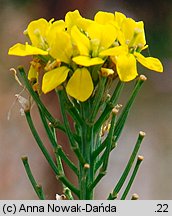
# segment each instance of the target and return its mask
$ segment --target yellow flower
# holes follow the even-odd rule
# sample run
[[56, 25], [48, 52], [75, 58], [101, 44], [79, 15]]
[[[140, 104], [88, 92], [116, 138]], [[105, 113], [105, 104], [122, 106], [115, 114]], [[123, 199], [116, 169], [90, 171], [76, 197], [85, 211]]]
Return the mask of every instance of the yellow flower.
[[[79, 68], [75, 70], [74, 71], [67, 84], [66, 89], [67, 93], [71, 96], [80, 101], [84, 101], [88, 99], [92, 93], [93, 89], [93, 84], [91, 76], [89, 71], [85, 68]], [[69, 33], [65, 32], [60, 32], [55, 35], [57, 36], [56, 37], [54, 43], [52, 46], [52, 50], [50, 50], [50, 55], [54, 57], [52, 58], [58, 59], [62, 62], [66, 64], [70, 65], [74, 50]], [[46, 93], [54, 89], [65, 81], [67, 79], [70, 69], [72, 73], [72, 67], [71, 69], [66, 65], [55, 68], [55, 69], [52, 70], [45, 73], [43, 77], [42, 88], [42, 92]]]
[[[28, 36], [32, 44], [32, 45], [27, 44], [29, 43], [24, 44], [26, 45], [18, 43], [9, 49], [9, 54], [12, 55], [26, 56], [29, 55], [50, 55], [55, 59], [59, 59], [59, 57], [62, 62], [64, 62], [68, 63], [70, 61], [71, 53], [69, 52], [69, 40], [66, 40], [66, 36], [64, 31], [65, 27], [65, 22], [61, 20], [53, 22], [53, 19], [48, 22], [44, 19], [42, 18], [31, 22], [28, 26], [26, 31], [25, 32]], [[44, 75], [42, 89], [44, 93], [50, 91], [56, 87], [60, 84], [66, 79], [69, 69], [67, 68], [62, 68], [54, 69], [53, 67], [53, 70], [51, 70]], [[28, 77], [29, 81], [30, 80], [34, 78], [38, 81], [38, 76], [39, 72], [32, 64], [29, 70]], [[54, 82], [52, 82], [52, 78], [50, 77], [54, 77], [56, 78]], [[68, 57], [67, 59], [67, 56], [65, 61], [65, 52]], [[65, 50], [64, 47], [68, 47]], [[56, 48], [60, 48], [57, 51]], [[71, 47], [70, 47], [71, 50], [73, 48]], [[61, 32], [61, 34], [58, 33]]]
[[64, 21], [60, 20], [55, 22], [53, 22], [53, 19], [48, 22], [44, 19], [42, 18], [31, 22], [28, 26], [24, 33], [28, 36], [31, 42], [31, 44], [30, 46], [27, 42], [25, 45], [20, 43], [18, 43], [10, 48], [8, 54], [11, 55], [23, 56], [32, 55], [48, 55], [48, 51], [51, 49], [51, 45], [55, 38], [56, 34], [56, 32], [61, 31], [65, 29], [65, 25]]
[[81, 65], [86, 67], [96, 65], [103, 64], [105, 60], [105, 58], [100, 57], [99, 54], [102, 50], [105, 50], [109, 48], [115, 41], [117, 36], [117, 32], [115, 28], [113, 26], [107, 25], [102, 25], [95, 22], [91, 24], [90, 24], [88, 28], [86, 33], [81, 32], [81, 30], [76, 26], [74, 26], [71, 30], [71, 36], [75, 46], [78, 48], [79, 52], [80, 55], [75, 57], [72, 59], [76, 64]]
[[[74, 50], [71, 39], [70, 34], [67, 32], [57, 32], [56, 35], [54, 42], [50, 51], [49, 52], [52, 57], [60, 60], [60, 62], [67, 64], [56, 68], [52, 70], [45, 73], [43, 77], [42, 88], [42, 92], [46, 93], [54, 89], [61, 84], [67, 79], [70, 70], [72, 72], [73, 70], [68, 67], [72, 64], [71, 59], [74, 54]], [[91, 76], [89, 71], [85, 68], [79, 68], [75, 70], [69, 79], [68, 84], [67, 82], [66, 90], [69, 95], [80, 101], [84, 101], [88, 99], [92, 93], [93, 89], [93, 84]]]
[[142, 50], [147, 48], [145, 37], [144, 29], [144, 25], [142, 21], [138, 22], [136, 22], [132, 19], [123, 17], [121, 25], [121, 31], [119, 39], [119, 44], [121, 45], [106, 50], [101, 52], [100, 55], [105, 56], [111, 56], [112, 61], [116, 64], [117, 72], [121, 81], [122, 81], [126, 82], [134, 79], [138, 75], [136, 65], [136, 60], [144, 66], [148, 68], [157, 72], [161, 72], [163, 71], [163, 67], [161, 63], [157, 58], [149, 57], [145, 57], [140, 53]]
[[24, 56], [33, 55], [33, 60], [28, 75], [28, 79], [30, 80], [34, 79], [38, 81], [38, 75], [42, 69], [44, 73], [42, 81], [42, 92], [47, 93], [62, 84], [66, 87], [66, 90], [69, 95], [80, 101], [86, 101], [91, 95], [97, 82], [93, 82], [94, 78], [98, 75], [99, 69], [103, 76], [111, 76], [116, 70], [120, 80], [126, 82], [132, 80], [138, 75], [137, 70], [137, 61], [147, 68], [160, 72], [164, 71], [161, 63], [157, 58], [149, 57], [144, 57], [141, 53], [141, 51], [147, 48], [144, 29], [144, 24], [142, 21], [136, 22], [132, 19], [119, 12], [112, 13], [100, 11], [95, 15], [94, 20], [87, 19], [82, 17], [78, 10], [66, 13], [65, 21], [61, 20], [54, 21], [54, 19], [50, 20], [49, 22], [42, 18], [31, 22], [28, 26], [24, 33], [27, 35], [30, 40], [31, 44], [25, 43], [26, 44], [17, 43], [9, 49], [9, 55], [13, 55]]
[[[57, 32], [56, 35], [55, 39], [52, 43], [52, 46], [49, 52], [52, 57], [59, 60], [59, 62], [62, 62], [70, 65], [72, 54], [73, 56], [73, 49], [70, 36], [67, 32]], [[46, 93], [54, 89], [65, 81], [67, 77], [70, 70], [68, 66], [67, 65], [63, 65], [56, 68], [45, 73], [43, 77], [42, 87], [42, 91], [45, 93]]]

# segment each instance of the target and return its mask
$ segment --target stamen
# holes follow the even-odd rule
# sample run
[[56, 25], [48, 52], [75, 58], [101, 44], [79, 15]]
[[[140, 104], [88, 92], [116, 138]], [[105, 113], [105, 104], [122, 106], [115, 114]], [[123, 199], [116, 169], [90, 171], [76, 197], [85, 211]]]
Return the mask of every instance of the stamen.
[[100, 42], [98, 39], [94, 39], [92, 40], [91, 41], [91, 45], [92, 51], [91, 56], [93, 57], [97, 57], [98, 55], [99, 50]]
[[61, 63], [60, 59], [57, 59], [53, 61], [54, 62], [48, 61], [48, 62], [45, 67], [44, 66], [45, 71], [49, 71], [54, 69], [55, 68], [60, 66], [61, 64]]

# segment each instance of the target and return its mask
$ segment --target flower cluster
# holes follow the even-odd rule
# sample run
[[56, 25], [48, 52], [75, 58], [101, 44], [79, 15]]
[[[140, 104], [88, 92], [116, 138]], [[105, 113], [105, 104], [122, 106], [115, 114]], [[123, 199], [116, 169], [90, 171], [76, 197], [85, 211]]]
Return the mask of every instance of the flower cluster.
[[[28, 75], [29, 80], [36, 80], [37, 83], [41, 82], [42, 90], [43, 94], [49, 92], [62, 84], [65, 86], [68, 95], [82, 102], [87, 100], [93, 93], [100, 78], [100, 75], [104, 76], [119, 77], [120, 80], [124, 82], [131, 81], [137, 77], [137, 61], [147, 68], [161, 73], [163, 69], [161, 62], [157, 58], [149, 57], [144, 57], [141, 53], [141, 51], [147, 48], [144, 29], [144, 24], [142, 21], [136, 22], [131, 18], [127, 18], [124, 14], [117, 12], [113, 13], [103, 12], [99, 12], [95, 15], [94, 20], [87, 19], [82, 17], [77, 9], [75, 11], [66, 13], [65, 20], [60, 20], [54, 21], [54, 18], [48, 22], [42, 18], [31, 22], [24, 32], [29, 38], [31, 43], [22, 44], [18, 43], [9, 49], [9, 55], [25, 56], [32, 55], [33, 57]], [[40, 80], [39, 76], [43, 71], [43, 77], [41, 81]]]

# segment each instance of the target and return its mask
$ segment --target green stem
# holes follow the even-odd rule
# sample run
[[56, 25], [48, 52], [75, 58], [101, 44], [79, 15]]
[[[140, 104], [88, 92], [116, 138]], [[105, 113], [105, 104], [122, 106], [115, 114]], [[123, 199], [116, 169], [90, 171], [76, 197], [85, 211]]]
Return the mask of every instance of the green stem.
[[45, 196], [41, 185], [36, 185], [37, 190], [40, 196], [40, 198], [41, 200], [45, 200]]
[[81, 134], [81, 144], [80, 148], [82, 153], [84, 156], [86, 163], [83, 167], [83, 165], [80, 165], [80, 171], [79, 180], [80, 186], [79, 184], [80, 190], [80, 199], [85, 200], [91, 200], [93, 197], [93, 191], [89, 191], [88, 188], [92, 181], [93, 183], [94, 175], [94, 163], [91, 157], [93, 151], [94, 145], [94, 141], [93, 126], [89, 124], [88, 123], [90, 112], [91, 107], [90, 106], [90, 102], [88, 99], [88, 101], [80, 103], [81, 109], [81, 116], [84, 122], [85, 122], [81, 127], [80, 136]]
[[98, 175], [94, 181], [90, 186], [89, 189], [90, 191], [93, 190], [93, 189], [104, 176], [105, 176], [108, 164], [109, 158], [110, 153], [112, 145], [112, 140], [115, 126], [116, 116], [116, 112], [112, 112], [112, 116], [111, 125], [108, 135], [105, 141], [105, 144], [106, 148], [104, 153], [103, 164], [100, 170]]
[[64, 193], [66, 197], [70, 200], [73, 200], [74, 199], [72, 195], [71, 190], [67, 187], [64, 188]]
[[64, 126], [56, 119], [54, 119], [54, 118], [49, 112], [44, 105], [40, 99], [38, 95], [33, 89], [28, 80], [25, 72], [23, 67], [19, 66], [21, 67], [18, 67], [18, 69], [22, 78], [23, 78], [24, 83], [27, 89], [36, 103], [45, 115], [50, 122], [51, 122], [53, 126], [65, 132]]
[[107, 104], [103, 112], [95, 124], [94, 129], [95, 132], [97, 132], [103, 124], [106, 121], [115, 105], [120, 95], [120, 93], [121, 93], [124, 86], [124, 83], [120, 81], [119, 81], [114, 92], [113, 93], [113, 94], [110, 100]]
[[[106, 153], [107, 152], [103, 152], [103, 153], [99, 160], [96, 162], [95, 167], [95, 173], [97, 171], [102, 164], [105, 159]], [[111, 151], [116, 147], [117, 143], [113, 143], [115, 142], [112, 140], [111, 147]], [[104, 147], [105, 148], [106, 147], [106, 143], [104, 141], [102, 144]]]
[[102, 99], [102, 97], [104, 93], [105, 85], [107, 78], [108, 77], [100, 77], [99, 80], [98, 88], [97, 88], [95, 96], [94, 95], [94, 100], [92, 106], [93, 107], [92, 111], [90, 115], [89, 122], [94, 123], [95, 118], [97, 115], [100, 108], [100, 104]]
[[66, 108], [64, 103], [63, 90], [60, 90], [55, 92], [58, 93], [60, 104], [61, 112], [63, 119], [63, 120], [65, 127], [66, 133], [70, 142], [72, 150], [73, 150], [81, 164], [84, 165], [86, 163], [84, 158], [81, 152], [80, 151], [80, 150], [77, 143], [76, 144], [76, 140], [75, 140], [72, 132], [70, 128], [69, 121], [68, 121], [65, 109]]
[[[55, 154], [57, 163], [57, 166], [60, 174], [61, 172], [64, 176], [64, 171], [63, 166], [61, 161], [61, 157], [63, 160], [64, 158], [67, 159], [67, 157], [63, 151], [62, 152], [61, 145], [60, 147], [57, 143], [57, 140], [55, 130], [55, 128], [50, 128], [44, 115], [39, 107], [38, 107], [41, 118], [42, 121], [47, 134], [50, 141], [52, 145], [54, 150], [55, 150]], [[71, 199], [72, 197], [72, 195], [69, 188], [65, 187], [67, 186], [63, 184], [62, 183], [64, 192], [68, 199]], [[58, 153], [60, 152], [56, 152], [56, 149], [61, 149], [61, 154]], [[74, 166], [68, 159], [68, 161], [66, 161], [71, 163], [69, 163], [74, 169]], [[75, 170], [75, 172], [77, 168], [75, 167], [76, 168]]]
[[118, 193], [122, 187], [130, 171], [134, 161], [139, 149], [143, 139], [145, 135], [145, 133], [144, 132], [140, 132], [135, 146], [129, 160], [125, 169], [122, 175], [117, 184], [113, 190], [113, 192], [108, 196], [108, 200], [112, 200], [117, 198]]
[[[54, 152], [55, 150], [56, 149], [57, 149], [59, 145], [58, 146], [55, 132], [53, 132], [50, 128], [44, 115], [39, 107], [38, 107], [41, 119], [47, 134], [48, 138], [49, 138], [50, 142], [52, 145]], [[59, 173], [64, 173], [64, 172], [60, 156], [57, 154], [55, 154], [57, 163], [57, 168], [58, 166]], [[54, 128], [53, 129], [54, 131]]]
[[[96, 148], [92, 155], [93, 158], [95, 158], [104, 150], [106, 146], [106, 142], [104, 141], [102, 144], [97, 147], [97, 150]], [[116, 144], [114, 140], [112, 142], [111, 150], [113, 150], [116, 146]]]
[[66, 110], [70, 115], [73, 119], [76, 124], [80, 126], [81, 124], [82, 126], [83, 122], [76, 107], [69, 99], [65, 90], [63, 92], [63, 97], [66, 103]]
[[67, 186], [70, 190], [78, 196], [79, 199], [80, 193], [79, 195], [79, 190], [70, 182], [68, 180], [65, 175], [61, 174], [62, 175], [58, 175], [57, 178], [58, 179], [62, 182], [63, 182], [63, 184]]
[[[62, 166], [60, 157], [55, 158], [57, 159], [58, 169], [55, 163], [51, 157], [49, 153], [43, 144], [35, 128], [29, 111], [28, 110], [25, 114], [28, 124], [33, 135], [38, 145], [48, 162], [51, 167], [57, 176], [59, 176], [64, 173], [63, 168]], [[51, 140], [53, 144], [53, 146], [57, 146], [57, 144], [50, 131], [48, 131], [48, 128], [45, 123], [45, 127], [48, 133], [48, 135]], [[63, 188], [65, 184], [66, 186], [66, 182], [68, 182], [68, 184], [72, 184], [66, 179], [62, 178], [60, 178], [63, 184]], [[42, 119], [46, 124], [43, 114], [41, 114]], [[40, 108], [41, 112], [44, 112], [41, 110]]]
[[74, 164], [67, 156], [64, 152], [62, 148], [62, 146], [58, 145], [56, 150], [55, 151], [56, 156], [60, 156], [63, 161], [69, 166], [70, 169], [71, 167], [71, 171], [72, 169], [77, 176], [79, 175], [78, 171], [79, 172], [77, 168]]
[[143, 157], [142, 156], [138, 156], [138, 158], [132, 174], [125, 190], [121, 198], [121, 200], [125, 200], [126, 197], [133, 183], [139, 168], [142, 161], [143, 161]]
[[53, 149], [57, 148], [57, 143], [55, 139], [54, 140], [54, 136], [51, 129], [50, 128], [48, 124], [44, 114], [38, 106], [39, 113], [43, 124], [48, 137], [53, 148]]
[[99, 146], [97, 147], [99, 148], [96, 148], [92, 155], [93, 158], [95, 158], [105, 149], [106, 145], [106, 143], [104, 142]]
[[33, 136], [34, 136], [35, 139], [39, 147], [47, 160], [52, 169], [55, 172], [56, 176], [59, 172], [57, 167], [54, 162], [49, 153], [43, 144], [36, 130], [34, 125], [29, 111], [25, 112], [25, 115], [29, 126]]
[[25, 156], [21, 158], [25, 168], [25, 170], [30, 181], [32, 185], [35, 192], [40, 200], [45, 200], [45, 196], [41, 186], [38, 185], [35, 179], [36, 178], [34, 178], [29, 165], [28, 161], [28, 157]]
[[[80, 192], [80, 199], [82, 200], [86, 200], [87, 194], [87, 189], [88, 173], [88, 169], [85, 169], [84, 166], [87, 162], [88, 163], [90, 167], [89, 155], [90, 143], [87, 143], [87, 128], [86, 123], [82, 125], [81, 132], [81, 144], [80, 148], [82, 153], [84, 156], [86, 163], [84, 165], [80, 164], [79, 182]], [[85, 121], [84, 111], [84, 109], [81, 103], [82, 109], [81, 107], [82, 113], [82, 117]]]
[[114, 132], [116, 117], [116, 113], [112, 113], [112, 115], [111, 126], [107, 137], [105, 141], [106, 145], [105, 154], [105, 158], [103, 162], [102, 168], [100, 168], [104, 171], [106, 171], [109, 159], [109, 157], [112, 145], [113, 132]]
[[140, 76], [138, 80], [130, 97], [119, 118], [116, 124], [115, 130], [114, 133], [115, 138], [114, 142], [117, 142], [119, 138], [126, 121], [127, 118], [130, 110], [135, 100], [135, 99], [139, 92], [145, 80], [146, 80], [145, 77], [141, 76]]

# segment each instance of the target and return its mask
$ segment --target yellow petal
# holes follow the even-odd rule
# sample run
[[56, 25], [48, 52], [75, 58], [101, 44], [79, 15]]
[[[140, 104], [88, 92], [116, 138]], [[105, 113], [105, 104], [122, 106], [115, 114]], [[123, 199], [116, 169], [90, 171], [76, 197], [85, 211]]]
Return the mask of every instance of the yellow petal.
[[133, 46], [139, 46], [137, 45], [144, 47], [146, 43], [144, 28], [144, 24], [143, 21], [138, 21], [140, 22], [136, 22], [135, 33], [136, 34], [134, 44], [133, 42]]
[[47, 73], [44, 74], [42, 84], [42, 90], [45, 94], [46, 93], [54, 89], [58, 86], [65, 81], [68, 75], [68, 73], [70, 69], [64, 66], [62, 66], [47, 72]]
[[73, 26], [77, 24], [77, 20], [81, 18], [82, 18], [82, 17], [79, 12], [80, 11], [76, 10], [71, 12], [70, 10], [66, 15], [65, 18], [65, 22], [67, 26], [68, 31], [70, 31]]
[[109, 49], [102, 51], [99, 53], [99, 56], [114, 56], [123, 55], [128, 53], [128, 47], [126, 46], [119, 46], [117, 47], [109, 48]]
[[87, 32], [88, 27], [94, 22], [93, 20], [84, 18], [79, 18], [81, 19], [78, 19], [76, 24], [79, 28], [80, 29], [84, 31], [85, 32]]
[[115, 12], [115, 20], [117, 23], [119, 27], [120, 27], [122, 23], [126, 18], [126, 17], [123, 13], [119, 12]]
[[89, 26], [87, 31], [90, 38], [94, 41], [94, 40], [98, 40], [100, 45], [99, 45], [101, 50], [108, 48], [114, 43], [117, 37], [117, 31], [115, 27], [111, 25], [103, 25], [96, 23], [94, 23]]
[[32, 21], [28, 26], [27, 30], [26, 31], [33, 45], [40, 48], [42, 47], [42, 41], [41, 37], [44, 38], [45, 38], [47, 31], [48, 29], [49, 31], [49, 25], [50, 27], [51, 23], [47, 22], [45, 19], [41, 18], [40, 19]]
[[121, 81], [125, 82], [133, 80], [138, 75], [136, 65], [136, 61], [135, 57], [131, 54], [127, 54], [129, 55], [121, 55], [118, 57], [116, 62], [117, 72]]
[[49, 26], [49, 30], [47, 30], [46, 39], [47, 42], [50, 47], [51, 45], [54, 41], [56, 37], [56, 33], [59, 32], [65, 31], [66, 25], [64, 21], [62, 20], [58, 20], [56, 21], [50, 24], [52, 25]]
[[91, 95], [93, 91], [93, 84], [91, 76], [89, 71], [85, 68], [78, 68], [74, 73], [68, 82], [66, 88], [67, 93], [71, 96], [80, 101], [86, 101]]
[[151, 70], [153, 70], [157, 72], [163, 72], [163, 68], [162, 64], [159, 59], [151, 57], [145, 57], [141, 54], [136, 52], [133, 54], [137, 57], [136, 58], [138, 61], [140, 63], [147, 68]]
[[71, 30], [71, 36], [74, 43], [77, 47], [79, 51], [80, 55], [84, 55], [89, 56], [90, 48], [90, 42], [87, 36], [79, 30], [77, 26], [74, 26]]
[[98, 57], [92, 58], [85, 56], [79, 56], [75, 57], [72, 59], [76, 64], [87, 67], [95, 65], [103, 64], [104, 62], [104, 60]]
[[125, 38], [125, 40], [129, 46], [135, 47], [136, 46], [140, 46], [144, 47], [145, 43], [146, 44], [144, 28], [144, 23], [142, 21], [136, 22], [131, 18], [126, 18], [122, 23], [122, 33], [124, 34]]
[[121, 28], [123, 33], [125, 37], [126, 42], [129, 43], [132, 39], [134, 35], [134, 32], [136, 31], [134, 31], [136, 27], [136, 22], [131, 18], [127, 18], [123, 20]]
[[66, 32], [57, 32], [56, 35], [56, 37], [52, 44], [50, 48], [49, 53], [52, 57], [56, 59], [60, 59], [60, 61], [68, 64], [70, 63], [72, 54], [73, 54], [73, 50], [70, 35]]
[[86, 32], [88, 27], [93, 21], [89, 19], [83, 18], [80, 14], [78, 10], [73, 11], [71, 13], [71, 11], [66, 14], [65, 18], [65, 22], [67, 27], [67, 31], [70, 32], [71, 32], [72, 27], [76, 25], [79, 29], [81, 29]]
[[120, 44], [122, 45], [126, 45], [126, 41], [124, 33], [120, 30], [118, 32], [117, 38]]
[[112, 13], [100, 11], [97, 13], [96, 14], [94, 18], [95, 21], [100, 24], [104, 24], [103, 25], [108, 23], [112, 21], [114, 21], [114, 14]]
[[54, 22], [53, 22], [51, 26], [50, 25], [50, 30], [56, 31], [60, 31], [65, 30], [66, 26], [65, 22], [62, 20], [58, 20]]
[[16, 44], [10, 48], [8, 54], [11, 55], [21, 56], [36, 55], [48, 55], [48, 52], [33, 46], [32, 46], [28, 44], [24, 44], [26, 45], [18, 43]]

